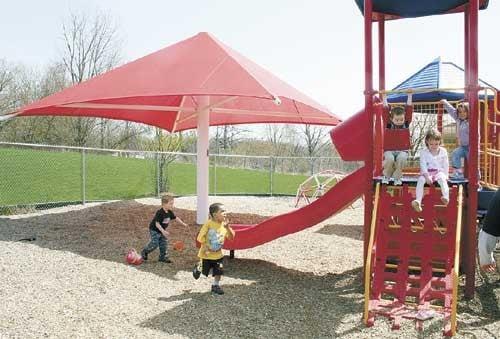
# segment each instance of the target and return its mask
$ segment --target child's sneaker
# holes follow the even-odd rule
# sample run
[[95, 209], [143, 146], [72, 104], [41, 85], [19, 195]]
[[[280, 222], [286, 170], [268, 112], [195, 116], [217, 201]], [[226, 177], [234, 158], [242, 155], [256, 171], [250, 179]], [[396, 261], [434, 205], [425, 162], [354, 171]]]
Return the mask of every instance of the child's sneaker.
[[162, 258], [164, 259], [159, 259], [159, 262], [168, 263], [172, 263], [172, 261], [168, 258]]
[[193, 274], [193, 278], [196, 280], [200, 278], [201, 272], [198, 267], [200, 265], [196, 264], [193, 269], [192, 274]]
[[223, 295], [224, 293], [223, 289], [218, 285], [212, 285], [211, 290], [212, 293], [220, 295]]
[[448, 205], [449, 201], [450, 200], [444, 197], [441, 197], [441, 200], [444, 205]]
[[402, 184], [402, 180], [400, 179], [395, 179], [394, 181], [394, 185], [397, 186], [401, 186]]
[[381, 183], [387, 185], [389, 184], [389, 178], [385, 176], [382, 176]]
[[456, 180], [460, 180], [465, 178], [464, 177], [463, 173], [459, 172], [455, 172], [450, 175], [450, 179]]
[[420, 202], [416, 200], [413, 200], [411, 204], [413, 208], [416, 212], [422, 212], [422, 208]]

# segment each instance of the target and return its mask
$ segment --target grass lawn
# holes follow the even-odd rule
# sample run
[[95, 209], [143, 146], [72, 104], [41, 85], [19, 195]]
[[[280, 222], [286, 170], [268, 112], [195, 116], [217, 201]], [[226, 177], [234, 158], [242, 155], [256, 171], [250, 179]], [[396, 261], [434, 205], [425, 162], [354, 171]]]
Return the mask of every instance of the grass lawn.
[[[83, 200], [83, 190], [87, 201], [96, 200], [127, 199], [155, 195], [157, 185], [156, 174], [156, 161], [152, 159], [142, 159], [119, 157], [109, 155], [85, 154], [85, 169], [82, 165], [83, 159], [81, 152], [71, 151], [53, 151], [26, 149], [2, 148], [0, 154], [0, 206], [56, 202], [79, 201]], [[271, 190], [271, 176], [269, 171], [253, 170], [221, 167], [209, 167], [210, 193], [225, 194], [229, 193], [242, 194], [269, 194]], [[167, 170], [168, 190], [178, 195], [190, 195], [196, 193], [196, 166], [192, 164], [174, 162], [169, 165]], [[272, 173], [272, 194], [288, 194], [295, 195], [298, 185], [308, 177], [301, 175], [292, 175]]]

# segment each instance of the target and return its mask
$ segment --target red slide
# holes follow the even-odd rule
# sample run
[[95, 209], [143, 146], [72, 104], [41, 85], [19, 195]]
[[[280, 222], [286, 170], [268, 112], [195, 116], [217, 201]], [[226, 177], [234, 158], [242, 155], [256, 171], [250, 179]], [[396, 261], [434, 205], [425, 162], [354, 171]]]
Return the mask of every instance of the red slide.
[[280, 215], [268, 219], [259, 224], [253, 225], [231, 225], [236, 233], [234, 240], [226, 240], [223, 247], [228, 250], [236, 250], [252, 248], [280, 237], [300, 231], [315, 225], [347, 207], [363, 194], [366, 188], [366, 172], [364, 166], [344, 178], [329, 190], [320, 198], [305, 207]]

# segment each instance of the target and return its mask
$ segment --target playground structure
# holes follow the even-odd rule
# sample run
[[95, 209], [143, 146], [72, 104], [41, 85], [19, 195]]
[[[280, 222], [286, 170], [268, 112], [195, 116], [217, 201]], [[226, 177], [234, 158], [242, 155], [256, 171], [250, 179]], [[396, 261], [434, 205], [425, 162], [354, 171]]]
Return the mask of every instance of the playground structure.
[[[402, 317], [415, 319], [417, 327], [421, 329], [426, 318], [434, 314], [442, 315], [445, 322], [444, 333], [449, 336], [455, 334], [459, 267], [466, 275], [465, 296], [470, 298], [474, 294], [476, 236], [478, 193], [478, 167], [481, 172], [481, 185], [496, 190], [500, 185], [500, 106], [496, 88], [478, 86], [478, 55], [477, 40], [478, 10], [487, 8], [487, 1], [471, 0], [412, 1], [356, 0], [364, 16], [365, 48], [365, 104], [363, 109], [331, 131], [332, 142], [344, 161], [364, 161], [364, 166], [348, 175], [324, 192], [323, 182], [317, 182], [313, 194], [316, 199], [300, 209], [270, 218], [257, 225], [233, 225], [237, 237], [224, 243], [224, 248], [232, 251], [251, 248], [315, 225], [350, 205], [359, 197], [364, 196], [364, 245], [365, 301], [364, 322], [371, 327], [378, 315], [386, 316], [393, 320], [393, 328], [399, 328]], [[413, 141], [409, 131], [384, 130], [386, 115], [381, 103], [382, 96], [393, 94], [405, 96], [409, 93], [417, 95], [436, 92], [435, 88], [409, 88], [390, 91], [385, 90], [385, 20], [463, 12], [465, 24], [465, 82], [463, 88], [438, 89], [453, 92], [462, 91], [470, 106], [470, 151], [465, 180], [450, 181], [450, 203], [446, 207], [439, 202], [440, 191], [434, 187], [426, 188], [422, 213], [416, 213], [411, 207], [418, 170], [414, 168], [406, 170], [402, 186], [380, 185], [383, 148], [390, 144], [407, 150]], [[238, 101], [235, 96], [227, 96], [229, 90], [210, 93], [198, 90], [193, 92], [203, 99], [198, 107], [190, 101], [188, 106], [182, 106], [185, 98], [153, 97], [135, 103], [133, 99], [150, 92], [142, 88], [135, 89], [134, 96], [130, 96], [130, 84], [136, 84], [124, 65], [120, 71], [101, 76], [79, 87], [71, 88], [20, 110], [14, 115], [69, 115], [92, 116], [139, 121], [166, 128], [172, 131], [187, 129], [179, 125], [186, 119], [170, 118], [166, 121], [167, 112], [182, 112], [191, 117], [201, 115], [207, 128], [209, 112], [218, 109], [227, 114]], [[259, 93], [248, 93], [240, 98], [261, 98], [263, 102], [250, 107], [265, 105], [268, 109], [265, 114], [274, 111], [273, 102], [284, 100], [282, 107], [296, 107], [296, 93], [286, 88], [281, 95], [275, 96]], [[372, 23], [377, 21], [379, 32], [379, 90], [373, 90], [372, 39]], [[443, 130], [443, 108], [434, 101], [421, 101], [412, 104], [414, 113], [418, 105], [436, 108], [421, 113], [437, 115], [437, 129]], [[157, 67], [150, 68], [146, 57], [132, 65], [146, 67], [153, 79], [159, 72]], [[322, 117], [311, 121], [334, 125], [337, 121], [330, 117]], [[137, 253], [130, 252], [125, 259], [132, 264], [138, 264]], [[303, 197], [308, 197], [307, 190], [313, 189], [314, 183], [302, 189]], [[118, 74], [129, 81], [115, 81], [112, 74]], [[290, 118], [282, 118], [272, 122], [298, 122]], [[171, 98], [171, 105], [158, 104], [166, 98]], [[212, 105], [209, 94], [221, 100]], [[105, 96], [114, 100], [103, 100], [103, 90], [107, 91]], [[237, 122], [263, 122], [256, 119]], [[198, 144], [200, 154], [207, 153]], [[197, 57], [201, 53], [186, 53]], [[197, 40], [207, 40], [204, 35]]]

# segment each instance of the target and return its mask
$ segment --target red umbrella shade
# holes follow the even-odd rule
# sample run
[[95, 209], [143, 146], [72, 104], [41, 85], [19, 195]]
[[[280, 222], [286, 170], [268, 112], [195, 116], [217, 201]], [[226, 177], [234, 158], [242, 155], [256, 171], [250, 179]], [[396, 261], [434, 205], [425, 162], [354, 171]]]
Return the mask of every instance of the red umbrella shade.
[[[239, 124], [272, 122], [277, 123], [292, 123], [326, 125], [337, 125], [341, 120], [328, 110], [243, 56], [222, 43], [207, 33], [200, 33], [195, 36], [170, 46], [84, 82], [25, 106], [15, 113], [19, 116], [52, 115], [99, 117], [139, 122], [163, 128], [172, 132], [197, 128], [197, 111], [209, 109], [209, 125]], [[199, 96], [210, 97], [209, 107], [200, 105]]]

